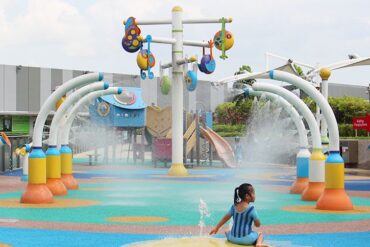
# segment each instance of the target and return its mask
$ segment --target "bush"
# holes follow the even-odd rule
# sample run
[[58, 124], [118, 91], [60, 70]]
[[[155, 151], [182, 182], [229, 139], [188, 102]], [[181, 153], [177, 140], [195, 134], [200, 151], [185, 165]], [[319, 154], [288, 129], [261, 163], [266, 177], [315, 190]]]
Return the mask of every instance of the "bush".
[[252, 100], [248, 99], [242, 101], [237, 103], [235, 102], [226, 102], [217, 106], [215, 110], [216, 115], [217, 119], [217, 123], [222, 124], [245, 124], [250, 112], [250, 110], [252, 106]]

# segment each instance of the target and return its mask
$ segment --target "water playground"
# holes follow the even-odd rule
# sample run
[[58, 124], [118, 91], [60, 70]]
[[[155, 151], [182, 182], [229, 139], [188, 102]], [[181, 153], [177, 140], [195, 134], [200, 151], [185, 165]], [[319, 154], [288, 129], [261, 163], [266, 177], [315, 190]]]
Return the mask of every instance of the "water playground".
[[[240, 142], [243, 149], [255, 157], [252, 161], [238, 155], [232, 143], [212, 129], [214, 119], [211, 111], [184, 112], [184, 90], [196, 92], [198, 84], [198, 73], [210, 74], [216, 70], [216, 60], [228, 58], [226, 52], [234, 46], [234, 35], [225, 27], [233, 22], [233, 18], [183, 19], [183, 8], [175, 6], [170, 19], [156, 20], [142, 20], [132, 17], [125, 19], [122, 46], [125, 52], [137, 54], [136, 60], [141, 80], [154, 79], [154, 67], [159, 65], [160, 88], [162, 95], [172, 94], [172, 104], [163, 108], [153, 105], [143, 99], [141, 87], [114, 87], [101, 72], [84, 74], [65, 82], [50, 95], [39, 111], [33, 130], [32, 142], [13, 148], [21, 161], [23, 169], [10, 171], [0, 175], [0, 246], [224, 246], [240, 246], [227, 241], [223, 232], [231, 227], [228, 222], [215, 236], [208, 234], [231, 206], [235, 187], [246, 182], [253, 184], [256, 196], [255, 204], [262, 226], [253, 230], [264, 233], [264, 244], [268, 246], [363, 246], [370, 239], [370, 174], [351, 174], [347, 172], [340, 152], [338, 124], [327, 99], [327, 85], [332, 69], [324, 67], [311, 72], [321, 78], [322, 92], [318, 92], [310, 80], [281, 70], [273, 70], [235, 75], [212, 82], [217, 87], [240, 80], [255, 79], [254, 84], [238, 90], [238, 97], [254, 99], [247, 134]], [[182, 35], [190, 25], [221, 24], [221, 29], [208, 41], [185, 40]], [[321, 111], [321, 122], [298, 96], [283, 87], [259, 81], [260, 79], [285, 82], [297, 87], [314, 100]], [[142, 33], [140, 28], [144, 25], [171, 26], [171, 37], [164, 38]], [[158, 63], [152, 43], [170, 45], [172, 50], [172, 61]], [[275, 160], [260, 162], [259, 157], [277, 154], [294, 157], [290, 164]], [[89, 145], [83, 152], [75, 153], [72, 141], [81, 138]], [[201, 55], [183, 56], [184, 46], [202, 48]], [[45, 123], [51, 111], [55, 111], [48, 132], [48, 137], [44, 138]], [[2, 133], [0, 145], [9, 149], [10, 143], [6, 134]], [[278, 143], [288, 136], [293, 145]], [[88, 111], [88, 118], [81, 115], [82, 107]]]

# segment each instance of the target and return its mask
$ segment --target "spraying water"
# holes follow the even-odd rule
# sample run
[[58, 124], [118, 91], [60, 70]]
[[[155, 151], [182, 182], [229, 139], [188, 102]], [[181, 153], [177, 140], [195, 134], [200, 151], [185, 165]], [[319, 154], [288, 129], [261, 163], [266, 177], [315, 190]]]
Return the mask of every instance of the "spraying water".
[[205, 201], [203, 201], [200, 197], [199, 205], [200, 219], [199, 223], [200, 231], [200, 236], [204, 235], [203, 234], [203, 230], [206, 225], [205, 224], [205, 218], [209, 218], [211, 215], [209, 211], [208, 207]]
[[249, 162], [278, 163], [290, 164], [294, 162], [295, 156], [298, 150], [299, 146], [297, 134], [293, 121], [287, 113], [283, 111], [280, 105], [266, 100], [266, 98], [262, 96], [259, 101], [255, 97], [252, 105], [250, 117], [247, 123], [247, 130], [246, 139], [242, 143], [244, 153], [245, 161]]
[[[81, 152], [81, 157], [87, 157], [84, 153], [94, 154], [105, 164], [126, 161], [126, 159], [129, 155], [129, 143], [130, 141], [126, 131], [121, 130], [121, 129], [94, 123], [84, 116], [83, 117], [77, 116], [72, 126], [70, 137], [70, 143], [73, 144], [74, 153], [77, 155]], [[86, 115], [88, 111], [87, 106], [82, 106], [79, 111]]]

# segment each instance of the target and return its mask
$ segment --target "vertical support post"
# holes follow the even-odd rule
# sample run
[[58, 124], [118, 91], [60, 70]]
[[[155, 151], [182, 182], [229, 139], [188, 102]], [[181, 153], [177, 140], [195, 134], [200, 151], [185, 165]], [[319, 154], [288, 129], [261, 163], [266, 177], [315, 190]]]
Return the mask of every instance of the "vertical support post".
[[172, 69], [173, 67], [172, 76], [173, 81], [172, 96], [172, 164], [169, 170], [168, 175], [173, 176], [187, 176], [188, 172], [184, 166], [183, 161], [183, 123], [182, 119], [183, 105], [183, 66], [176, 63], [176, 61], [183, 58], [183, 35], [182, 12], [182, 8], [176, 5], [172, 10], [172, 37], [177, 41], [172, 46]]
[[[98, 149], [99, 148], [95, 147], [94, 152], [94, 156], [97, 157], [98, 155]], [[96, 159], [97, 159], [97, 158], [96, 157]]]
[[[108, 163], [108, 143], [106, 139], [104, 142], [104, 163]], [[108, 131], [104, 130], [105, 134], [104, 136], [107, 136], [107, 132]]]
[[[331, 74], [331, 71], [327, 68], [322, 68], [320, 71], [320, 76], [322, 80], [321, 85], [321, 92], [325, 99], [328, 101], [328, 80]], [[323, 149], [323, 153], [325, 153], [329, 151], [329, 143], [328, 134], [327, 123], [324, 117], [321, 121], [321, 138]]]
[[213, 159], [213, 152], [212, 145], [213, 144], [209, 143], [209, 155], [210, 167], [212, 165]]
[[114, 140], [112, 148], [112, 162], [115, 163], [116, 163], [116, 158], [117, 142], [115, 141], [119, 138], [116, 138], [117, 129], [115, 127], [114, 129], [114, 134], [115, 132], [114, 139]]
[[144, 164], [145, 158], [145, 145], [144, 140], [145, 130], [144, 128], [140, 129], [142, 130], [141, 133], [142, 133], [141, 136], [141, 146], [140, 144], [141, 150], [140, 149], [141, 154], [142, 164]]
[[[183, 140], [183, 162], [185, 166], [187, 162], [186, 152], [187, 146], [187, 140]], [[184, 109], [183, 114], [183, 135], [184, 135], [187, 129], [187, 119], [186, 112]]]
[[9, 162], [9, 168], [11, 172], [13, 169], [13, 144], [14, 146], [13, 141], [12, 139], [9, 139], [11, 144], [10, 147]]
[[134, 133], [133, 138], [134, 138], [132, 148], [133, 152], [133, 156], [134, 164], [136, 164], [136, 158], [137, 158], [136, 154], [137, 150], [136, 151], [137, 145], [137, 138], [136, 129], [133, 130]]
[[197, 164], [199, 167], [200, 163], [200, 132], [199, 115], [199, 111], [197, 110], [195, 115], [196, 121], [196, 156]]

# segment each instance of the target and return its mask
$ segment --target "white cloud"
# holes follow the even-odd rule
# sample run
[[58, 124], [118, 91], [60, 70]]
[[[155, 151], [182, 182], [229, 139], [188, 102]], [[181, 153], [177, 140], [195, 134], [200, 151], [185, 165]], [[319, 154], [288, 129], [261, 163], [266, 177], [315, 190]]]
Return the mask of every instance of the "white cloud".
[[2, 38], [0, 46], [5, 47], [9, 46], [18, 47], [27, 47], [31, 50], [33, 46], [40, 47], [56, 46], [58, 48], [62, 48], [67, 55], [83, 56], [94, 54], [94, 37], [86, 19], [82, 16], [76, 8], [60, 0], [29, 0], [27, 6], [25, 13], [17, 15], [13, 20], [8, 21], [4, 16], [8, 8], [12, 8], [11, 4], [3, 5], [3, 10], [0, 14], [0, 29]]

